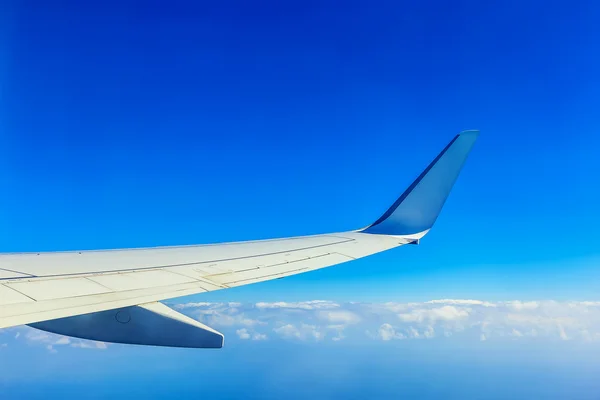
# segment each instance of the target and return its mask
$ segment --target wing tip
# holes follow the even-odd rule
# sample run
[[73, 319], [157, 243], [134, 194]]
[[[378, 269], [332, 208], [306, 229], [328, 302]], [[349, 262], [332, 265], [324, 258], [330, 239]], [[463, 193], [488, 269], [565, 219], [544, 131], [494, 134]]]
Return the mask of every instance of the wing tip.
[[423, 236], [434, 224], [471, 150], [479, 135], [479, 130], [466, 130], [457, 134], [410, 186], [404, 192], [388, 210], [374, 223], [360, 232], [391, 235], [412, 235], [419, 234]]
[[477, 129], [474, 129], [470, 130], [464, 130], [459, 133], [458, 136], [479, 136], [480, 132], [481, 131]]

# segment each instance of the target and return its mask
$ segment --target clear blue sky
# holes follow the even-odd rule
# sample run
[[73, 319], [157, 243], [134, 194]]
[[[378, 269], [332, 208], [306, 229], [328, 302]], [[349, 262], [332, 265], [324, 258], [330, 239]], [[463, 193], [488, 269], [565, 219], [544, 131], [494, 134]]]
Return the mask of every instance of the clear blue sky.
[[592, 1], [504, 1], [501, 5], [478, 1], [433, 2], [229, 1], [202, 2], [60, 1], [4, 1], [0, 18], [0, 238], [1, 252], [107, 248], [203, 243], [291, 236], [360, 228], [375, 220], [458, 131], [478, 128], [482, 134], [434, 229], [419, 245], [406, 247], [319, 272], [192, 298], [196, 301], [287, 301], [317, 299], [344, 301], [423, 301], [436, 298], [596, 300], [599, 292], [600, 158], [600, 52], [600, 5]]
[[357, 228], [374, 221], [454, 135], [464, 129], [480, 128], [482, 135], [437, 224], [420, 248], [404, 248], [342, 267], [225, 294], [229, 298], [285, 293], [303, 298], [306, 290], [322, 297], [331, 292], [350, 298], [355, 291], [386, 296], [470, 296], [508, 298], [590, 297], [600, 289], [596, 272], [600, 190], [596, 184], [600, 171], [598, 102], [600, 95], [597, 6], [591, 2], [505, 2], [500, 9], [480, 2], [430, 3], [290, 2], [137, 3], [118, 1], [51, 4], [44, 2], [8, 2], [3, 16], [0, 175], [4, 195], [0, 196], [1, 251], [24, 251], [145, 246], [242, 240], [328, 232]]

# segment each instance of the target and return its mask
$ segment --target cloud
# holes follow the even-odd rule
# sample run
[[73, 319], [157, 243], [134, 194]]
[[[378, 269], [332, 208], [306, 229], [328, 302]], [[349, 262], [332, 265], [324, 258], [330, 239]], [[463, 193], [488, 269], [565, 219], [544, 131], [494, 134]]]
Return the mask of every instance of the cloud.
[[558, 326], [559, 332], [559, 336], [561, 340], [569, 340], [569, 338], [564, 329], [561, 325]]
[[398, 332], [397, 333], [394, 327], [390, 324], [388, 323], [384, 323], [379, 327], [378, 332], [378, 336], [381, 340], [386, 341], [392, 340], [395, 339], [404, 339], [407, 337], [403, 334]]
[[246, 333], [235, 336], [250, 341], [257, 327], [273, 331], [276, 337], [285, 340], [311, 340], [316, 341], [364, 340], [365, 336], [386, 342], [396, 339], [419, 339], [456, 340], [474, 338], [484, 341], [509, 339], [514, 340], [580, 340], [584, 342], [600, 341], [600, 301], [575, 301], [559, 302], [550, 300], [538, 301], [527, 301], [517, 300], [493, 302], [475, 299], [438, 299], [422, 302], [394, 302], [372, 303], [350, 302], [343, 303], [326, 300], [313, 300], [294, 302], [220, 303], [188, 303], [176, 306], [209, 325], [213, 325], [228, 335], [244, 328]]
[[319, 311], [318, 315], [320, 319], [325, 320], [331, 323], [344, 324], [342, 325], [355, 324], [360, 321], [360, 317], [355, 313], [350, 311], [344, 310], [334, 311]]
[[510, 334], [508, 335], [515, 337], [523, 337], [523, 334], [518, 330], [513, 328]]
[[524, 302], [518, 301], [510, 301], [512, 302], [507, 302], [505, 303], [508, 308], [518, 311], [525, 310], [532, 310], [537, 309], [540, 305], [540, 303], [535, 301]]
[[321, 300], [311, 300], [313, 301], [297, 302], [274, 302], [270, 303], [264, 302], [260, 302], [255, 304], [256, 308], [261, 309], [286, 309], [284, 308], [291, 309], [314, 310], [317, 309], [327, 309], [338, 308], [340, 305], [334, 302]]
[[65, 336], [61, 336], [55, 343], [57, 345], [65, 345], [70, 343], [71, 342], [69, 338]]
[[293, 325], [289, 324], [274, 329], [275, 332], [280, 335], [284, 337], [292, 338], [294, 337], [299, 338], [300, 334], [298, 329]]
[[272, 329], [275, 333], [286, 339], [309, 340], [319, 341], [325, 337], [324, 333], [318, 326], [302, 323], [298, 326], [288, 324]]
[[[172, 306], [182, 312], [220, 331], [233, 340], [248, 344], [258, 341], [273, 340], [313, 342], [317, 343], [346, 342], [362, 343], [367, 339], [389, 344], [399, 340], [478, 340], [482, 342], [540, 340], [564, 341], [588, 343], [600, 341], [600, 301], [527, 301], [517, 300], [492, 302], [472, 299], [443, 299], [422, 302], [381, 302], [377, 303], [357, 302], [337, 302], [325, 300], [313, 300], [294, 302], [262, 302], [254, 303], [224, 302], [189, 302]], [[53, 334], [26, 327], [19, 327], [0, 330], [0, 342], [12, 347], [11, 340], [30, 346], [36, 346], [49, 352], [54, 353], [65, 347], [89, 349], [107, 349], [107, 343], [81, 340]]]
[[202, 307], [210, 306], [214, 303], [204, 302], [192, 302], [190, 303], [186, 303], [171, 305], [172, 308], [177, 309], [195, 308]]
[[90, 349], [99, 349], [103, 350], [108, 348], [107, 344], [103, 342], [97, 342], [84, 340], [80, 340], [76, 342], [71, 344], [71, 347], [77, 348]]
[[375, 339], [386, 342], [402, 339], [411, 340], [470, 340], [474, 338], [483, 341], [506, 340], [580, 340], [584, 342], [600, 341], [600, 301], [523, 301], [517, 300], [492, 302], [474, 299], [442, 299], [422, 302], [392, 302], [372, 303], [314, 300], [294, 302], [222, 303], [188, 303], [184, 309], [210, 326], [214, 325], [225, 333], [249, 342], [255, 338], [257, 328], [273, 331], [275, 338], [298, 341], [330, 341]]
[[252, 340], [259, 341], [263, 340], [267, 340], [268, 338], [269, 337], [265, 334], [255, 333], [252, 336]]
[[424, 303], [427, 304], [438, 304], [461, 305], [480, 305], [486, 307], [496, 307], [497, 305], [493, 303], [484, 301], [466, 299], [468, 300], [454, 299], [442, 299], [440, 300], [431, 300]]
[[431, 326], [429, 326], [424, 330], [423, 334], [425, 338], [431, 338], [435, 337], [435, 331], [433, 327]]
[[427, 321], [434, 322], [438, 320], [450, 321], [464, 319], [468, 317], [471, 310], [470, 308], [462, 308], [446, 305], [438, 308], [416, 308], [407, 313], [402, 313], [398, 314], [398, 318], [405, 322], [420, 322]]
[[49, 352], [54, 354], [58, 352], [57, 346], [68, 346], [77, 348], [107, 349], [107, 344], [103, 342], [99, 342], [80, 339], [76, 339], [39, 330], [25, 326], [19, 326], [21, 327], [11, 328], [17, 330], [14, 336], [15, 341], [23, 335], [28, 345], [33, 346], [42, 346]]
[[245, 340], [249, 339], [252, 337], [246, 328], [242, 328], [244, 329], [240, 329], [236, 330], [236, 333], [240, 339]]
[[210, 326], [214, 326], [218, 328], [225, 327], [237, 327], [241, 326], [248, 327], [254, 327], [260, 325], [265, 325], [266, 323], [256, 318], [251, 318], [247, 317], [244, 311], [248, 307], [241, 303], [237, 302], [219, 302], [215, 303], [205, 302], [193, 302], [189, 303], [169, 305], [174, 308], [188, 314], [202, 322]]
[[262, 334], [257, 332], [252, 332], [247, 329], [247, 328], [237, 329], [236, 332], [237, 336], [242, 340], [246, 340], [263, 341], [268, 339], [268, 336], [266, 334]]
[[264, 325], [267, 323], [256, 319], [247, 318], [243, 314], [233, 315], [234, 316], [221, 313], [214, 313], [205, 317], [204, 320], [208, 325], [223, 326], [244, 326], [251, 327], [259, 325]]
[[206, 302], [192, 302], [188, 303], [169, 304], [169, 306], [175, 309], [203, 308], [222, 308], [224, 307], [229, 308], [233, 308], [238, 307], [242, 305], [242, 303], [236, 302], [230, 302], [226, 303], [220, 302], [216, 303]]
[[48, 333], [41, 331], [32, 329], [27, 332], [26, 337], [27, 340], [33, 342], [44, 342], [55, 341], [57, 340], [52, 340], [52, 336]]

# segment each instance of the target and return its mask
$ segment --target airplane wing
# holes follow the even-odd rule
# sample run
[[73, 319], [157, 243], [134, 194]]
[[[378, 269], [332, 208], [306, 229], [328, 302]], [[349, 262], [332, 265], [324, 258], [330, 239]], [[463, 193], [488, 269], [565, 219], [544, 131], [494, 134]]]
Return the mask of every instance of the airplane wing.
[[223, 334], [175, 311], [159, 302], [167, 299], [265, 281], [306, 272], [350, 261], [410, 243], [417, 243], [432, 227], [478, 135], [477, 131], [466, 131], [456, 136], [386, 212], [372, 225], [356, 231], [281, 239], [202, 245], [90, 251], [0, 254], [0, 328], [26, 324], [46, 331], [88, 339], [119, 343], [204, 348], [218, 348], [223, 346]]

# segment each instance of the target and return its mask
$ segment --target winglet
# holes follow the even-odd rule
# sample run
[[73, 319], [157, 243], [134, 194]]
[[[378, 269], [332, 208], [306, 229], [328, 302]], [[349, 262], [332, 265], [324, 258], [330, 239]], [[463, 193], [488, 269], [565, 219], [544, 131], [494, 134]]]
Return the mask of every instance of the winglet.
[[464, 131], [457, 135], [453, 139], [396, 201], [376, 222], [361, 231], [365, 233], [380, 234], [399, 236], [410, 236], [417, 239], [425, 235], [435, 222], [473, 146], [479, 134], [479, 131]]

